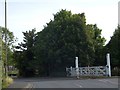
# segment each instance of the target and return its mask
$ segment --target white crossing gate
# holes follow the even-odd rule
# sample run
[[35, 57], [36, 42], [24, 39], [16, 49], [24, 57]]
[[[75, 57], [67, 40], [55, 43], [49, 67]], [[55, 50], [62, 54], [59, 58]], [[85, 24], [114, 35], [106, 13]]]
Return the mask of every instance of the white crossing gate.
[[[107, 66], [94, 66], [90, 67], [79, 67], [79, 76], [108, 76], [107, 73]], [[77, 76], [76, 69], [76, 68], [69, 67], [71, 68], [66, 68], [67, 76]]]
[[110, 60], [110, 55], [109, 52], [106, 56], [107, 60], [107, 65], [105, 66], [99, 66], [85, 67], [79, 67], [78, 64], [78, 57], [76, 57], [75, 64], [75, 68], [69, 67], [71, 68], [66, 68], [67, 77], [68, 76], [77, 76], [78, 79], [80, 75], [81, 76], [107, 76], [111, 77], [111, 73]]

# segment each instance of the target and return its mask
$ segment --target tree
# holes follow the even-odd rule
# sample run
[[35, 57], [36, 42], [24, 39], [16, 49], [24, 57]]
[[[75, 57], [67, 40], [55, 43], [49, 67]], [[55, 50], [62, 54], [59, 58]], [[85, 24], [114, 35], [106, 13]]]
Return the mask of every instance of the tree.
[[120, 43], [120, 39], [119, 41], [120, 37], [120, 28], [119, 24], [116, 30], [115, 30], [113, 35], [108, 43], [105, 48], [107, 53], [110, 53], [111, 57], [111, 63], [112, 71], [112, 75], [120, 75], [120, 63], [119, 65], [120, 59], [120, 55], [119, 57], [120, 53], [120, 47], [119, 49]]
[[[14, 45], [13, 44], [15, 40], [13, 33], [7, 29], [6, 29], [2, 27], [0, 27], [1, 29], [0, 33], [2, 30], [2, 40], [0, 41], [2, 45], [2, 49], [0, 49], [1, 52], [2, 50], [2, 63], [0, 60], [0, 62], [2, 65], [0, 68], [3, 68], [1, 69], [2, 73], [1, 71], [0, 74], [3, 74], [1, 75], [0, 76], [2, 76], [2, 84], [5, 85], [3, 84], [7, 85], [8, 83], [7, 84], [6, 79], [8, 75], [8, 74], [7, 70], [9, 65], [14, 65], [13, 58], [13, 47]], [[5, 36], [6, 34], [6, 39], [8, 40], [5, 40]], [[7, 57], [7, 61], [6, 59]], [[3, 87], [4, 89], [4, 86]]]
[[[106, 41], [104, 37], [101, 36], [101, 34], [102, 30], [98, 28], [96, 24], [95, 25], [89, 24], [87, 26], [87, 36], [88, 44], [92, 51], [92, 52], [89, 53], [89, 55], [92, 54], [90, 55], [94, 57], [94, 65], [105, 65], [105, 61], [104, 56], [105, 56], [104, 49], [105, 41]], [[93, 55], [92, 53], [93, 51]]]
[[[45, 73], [44, 74], [48, 76], [53, 75], [55, 75], [60, 72], [60, 73], [65, 72], [65, 67], [75, 66], [74, 65], [74, 61], [76, 56], [79, 57], [80, 66], [91, 66], [94, 64], [95, 58], [95, 50], [96, 52], [99, 46], [101, 47], [103, 46], [105, 41], [103, 37], [101, 37], [101, 31], [98, 27], [97, 29], [97, 25], [87, 25], [84, 13], [78, 14], [72, 14], [71, 11], [64, 10], [60, 10], [62, 11], [56, 13], [54, 16], [54, 20], [52, 20], [48, 23], [47, 24], [41, 32], [38, 32], [36, 39], [35, 46], [35, 56], [37, 60], [39, 63], [39, 73], [41, 74]], [[97, 54], [99, 55], [98, 52]]]
[[111, 63], [112, 67], [119, 67], [120, 65], [119, 66], [120, 59], [120, 55], [119, 57], [120, 53], [120, 47], [119, 49], [120, 43], [120, 39], [119, 41], [120, 37], [120, 26], [118, 26], [113, 35], [111, 38], [111, 39], [107, 45], [106, 46], [107, 50], [111, 55]]
[[[6, 69], [8, 65], [14, 65], [13, 61], [14, 62], [14, 59], [13, 59], [13, 49], [14, 49], [14, 45], [13, 45], [15, 42], [17, 40], [15, 38], [13, 32], [9, 31], [8, 29], [5, 29], [4, 27], [2, 27], [2, 59], [4, 63], [4, 66], [6, 66]], [[6, 41], [5, 41], [5, 35], [6, 35]], [[7, 61], [6, 61], [6, 58], [7, 58]], [[7, 52], [7, 55], [6, 52]], [[7, 49], [7, 50], [6, 50]], [[6, 66], [7, 65], [7, 66]]]
[[41, 76], [62, 76], [66, 74], [65, 68], [67, 67], [74, 66], [75, 56], [79, 57], [79, 66], [85, 66], [100, 65], [105, 62], [102, 60], [101, 59], [103, 58], [102, 55], [103, 50], [105, 41], [105, 38], [101, 36], [101, 32], [102, 30], [98, 28], [96, 24], [95, 25], [91, 24], [86, 24], [86, 20], [85, 15], [84, 13], [74, 14], [73, 15], [71, 11], [63, 10], [62, 10], [54, 14], [54, 19], [52, 20], [44, 26], [44, 29], [36, 34], [34, 29], [31, 30], [33, 31], [23, 32], [24, 38], [24, 43], [22, 43], [18, 44], [17, 49], [14, 54], [17, 61], [17, 66], [20, 72], [20, 75], [25, 76], [32, 76], [37, 74]]
[[33, 29], [30, 31], [23, 32], [24, 38], [24, 43], [21, 43], [17, 45], [19, 46], [15, 46], [17, 47], [15, 48], [19, 50], [15, 51], [14, 56], [15, 54], [15, 58], [17, 61], [17, 66], [20, 72], [20, 75], [25, 76], [33, 76], [35, 74], [35, 70], [34, 65], [35, 67], [34, 60], [34, 51], [33, 53], [34, 49], [33, 47], [34, 47], [35, 38], [36, 36], [35, 31], [37, 30]]
[[[13, 45], [13, 44], [16, 40], [13, 34], [14, 33], [8, 30], [9, 29], [2, 28], [2, 38], [5, 43], [9, 46]], [[6, 38], [7, 38], [6, 42], [5, 41], [5, 35], [7, 32]]]

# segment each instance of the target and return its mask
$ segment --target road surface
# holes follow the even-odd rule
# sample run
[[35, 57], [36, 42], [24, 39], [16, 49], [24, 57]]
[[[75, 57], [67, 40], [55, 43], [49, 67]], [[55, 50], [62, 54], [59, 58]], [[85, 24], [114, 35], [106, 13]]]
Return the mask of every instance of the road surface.
[[22, 79], [15, 79], [13, 84], [10, 85], [9, 88], [118, 88], [118, 78], [108, 78], [104, 79], [106, 78], [102, 79], [78, 79], [80, 80], [76, 79], [62, 78], [50, 78], [52, 79], [48, 78], [43, 78], [45, 79], [41, 78], [26, 78], [28, 79], [24, 78], [20, 78]]

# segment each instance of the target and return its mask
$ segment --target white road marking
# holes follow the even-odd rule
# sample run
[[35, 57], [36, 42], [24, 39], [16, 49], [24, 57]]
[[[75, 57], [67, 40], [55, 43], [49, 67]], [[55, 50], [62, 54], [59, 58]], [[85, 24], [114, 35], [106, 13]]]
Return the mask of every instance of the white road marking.
[[82, 86], [78, 84], [74, 84], [80, 88], [82, 88]]
[[102, 82], [108, 83], [108, 82], [112, 84], [119, 84], [117, 82], [113, 82], [108, 80], [98, 80]]
[[97, 81], [105, 82], [106, 83], [108, 81], [104, 80], [99, 80]]
[[118, 84], [118, 82], [107, 81], [112, 84]]
[[25, 87], [23, 88], [32, 88], [32, 84], [28, 83], [29, 84]]

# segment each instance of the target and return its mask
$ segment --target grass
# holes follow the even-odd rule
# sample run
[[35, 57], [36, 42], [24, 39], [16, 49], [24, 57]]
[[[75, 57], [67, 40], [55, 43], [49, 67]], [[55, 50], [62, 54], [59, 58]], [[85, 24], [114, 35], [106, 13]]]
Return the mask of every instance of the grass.
[[18, 74], [18, 70], [13, 70], [15, 71], [10, 71], [9, 70], [8, 75], [11, 74], [16, 74], [17, 75]]
[[3, 80], [3, 86], [2, 84], [3, 88], [7, 88], [9, 85], [13, 83], [13, 79], [9, 77], [5, 78]]

